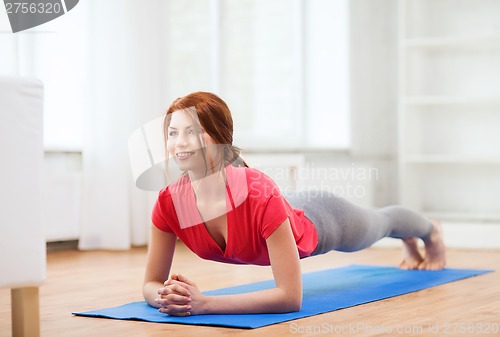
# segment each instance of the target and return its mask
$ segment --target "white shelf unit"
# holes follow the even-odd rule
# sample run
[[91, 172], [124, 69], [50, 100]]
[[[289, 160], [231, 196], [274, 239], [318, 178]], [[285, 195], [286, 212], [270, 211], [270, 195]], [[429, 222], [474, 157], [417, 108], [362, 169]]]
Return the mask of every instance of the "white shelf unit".
[[399, 0], [399, 136], [400, 202], [429, 216], [439, 218], [447, 223], [495, 224], [495, 231], [500, 229], [500, 0]]

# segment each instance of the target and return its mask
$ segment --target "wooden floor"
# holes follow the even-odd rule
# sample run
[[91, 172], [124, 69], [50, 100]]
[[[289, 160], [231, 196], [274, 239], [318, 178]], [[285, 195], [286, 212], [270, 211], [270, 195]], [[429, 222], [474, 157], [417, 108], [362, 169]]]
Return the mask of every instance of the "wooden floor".
[[[311, 317], [252, 330], [178, 325], [77, 317], [71, 315], [71, 311], [81, 311], [116, 306], [129, 302], [141, 300], [141, 287], [146, 251], [145, 247], [123, 252], [91, 251], [81, 252], [74, 250], [52, 252], [48, 253], [48, 279], [41, 289], [41, 333], [45, 337], [100, 336], [173, 336], [177, 337], [192, 336], [302, 336], [342, 335], [341, 330], [350, 335], [365, 336], [386, 336], [399, 334], [409, 336], [467, 336], [471, 335], [496, 336], [500, 333], [493, 333], [500, 322], [500, 251], [450, 250], [448, 254], [449, 267], [496, 269], [496, 272], [389, 299]], [[174, 260], [173, 271], [183, 273], [198, 283], [201, 290], [206, 290], [268, 279], [272, 277], [269, 267], [227, 265], [200, 260], [179, 243]], [[397, 265], [400, 258], [399, 250], [385, 248], [371, 249], [350, 254], [335, 252], [302, 260], [302, 271], [307, 272], [357, 263], [387, 265]], [[10, 336], [10, 290], [0, 289], [0, 337]], [[470, 330], [461, 333], [464, 327]]]

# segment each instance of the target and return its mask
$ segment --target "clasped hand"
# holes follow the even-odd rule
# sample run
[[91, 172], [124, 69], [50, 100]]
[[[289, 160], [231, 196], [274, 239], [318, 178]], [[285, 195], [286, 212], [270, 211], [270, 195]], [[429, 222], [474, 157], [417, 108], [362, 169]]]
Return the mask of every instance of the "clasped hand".
[[158, 290], [159, 298], [155, 299], [155, 302], [160, 306], [159, 310], [160, 312], [175, 316], [186, 316], [195, 315], [203, 313], [203, 306], [206, 297], [199, 291], [195, 283], [189, 280], [182, 275], [172, 274], [170, 278], [164, 283], [164, 287]]

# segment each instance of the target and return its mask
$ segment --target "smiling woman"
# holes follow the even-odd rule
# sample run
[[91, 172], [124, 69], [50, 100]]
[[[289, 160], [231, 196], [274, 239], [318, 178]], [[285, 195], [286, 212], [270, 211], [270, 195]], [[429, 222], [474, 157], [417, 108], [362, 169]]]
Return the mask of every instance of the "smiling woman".
[[[402, 238], [404, 245], [404, 255], [401, 267], [405, 269], [442, 269], [445, 263], [445, 251], [439, 222], [425, 218], [401, 206], [390, 206], [376, 210], [359, 207], [328, 193], [303, 194], [283, 196], [271, 178], [258, 170], [248, 167], [240, 157], [238, 149], [232, 145], [233, 127], [231, 114], [225, 102], [214, 93], [196, 92], [175, 100], [165, 113], [164, 126], [167, 153], [184, 173], [160, 192], [152, 213], [152, 228], [143, 291], [146, 301], [163, 313], [182, 316], [212, 313], [280, 313], [300, 310], [302, 301], [301, 273], [299, 259], [326, 253], [332, 250], [353, 251], [365, 249], [383, 237]], [[200, 258], [227, 263], [240, 264], [270, 265], [275, 279], [276, 288], [249, 293], [221, 296], [204, 296], [193, 281], [182, 275], [169, 274], [177, 237]], [[424, 240], [427, 255], [423, 259], [417, 249], [417, 238]]]
[[[209, 169], [213, 171], [215, 166], [214, 160], [226, 162], [243, 161], [239, 155], [239, 149], [233, 146], [233, 122], [230, 110], [225, 102], [217, 96], [206, 92], [198, 92], [175, 100], [167, 111], [165, 116], [164, 127], [165, 137], [167, 142], [166, 147], [169, 155], [175, 158], [179, 158], [177, 150], [189, 146], [200, 151], [205, 152], [203, 158], [211, 163]], [[189, 139], [184, 138], [187, 129]], [[195, 143], [193, 144], [187, 144], [188, 139]], [[183, 127], [183, 131], [178, 129]], [[180, 112], [175, 114], [176, 110]]]

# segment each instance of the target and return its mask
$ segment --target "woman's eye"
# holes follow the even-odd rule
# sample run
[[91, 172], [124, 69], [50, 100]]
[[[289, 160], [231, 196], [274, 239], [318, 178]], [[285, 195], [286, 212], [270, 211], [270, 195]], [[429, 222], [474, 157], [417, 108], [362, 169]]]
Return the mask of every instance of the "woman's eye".
[[[189, 135], [195, 135], [199, 133], [194, 129], [190, 129], [185, 132]], [[171, 137], [177, 136], [179, 135], [178, 131], [169, 131], [168, 136]]]

